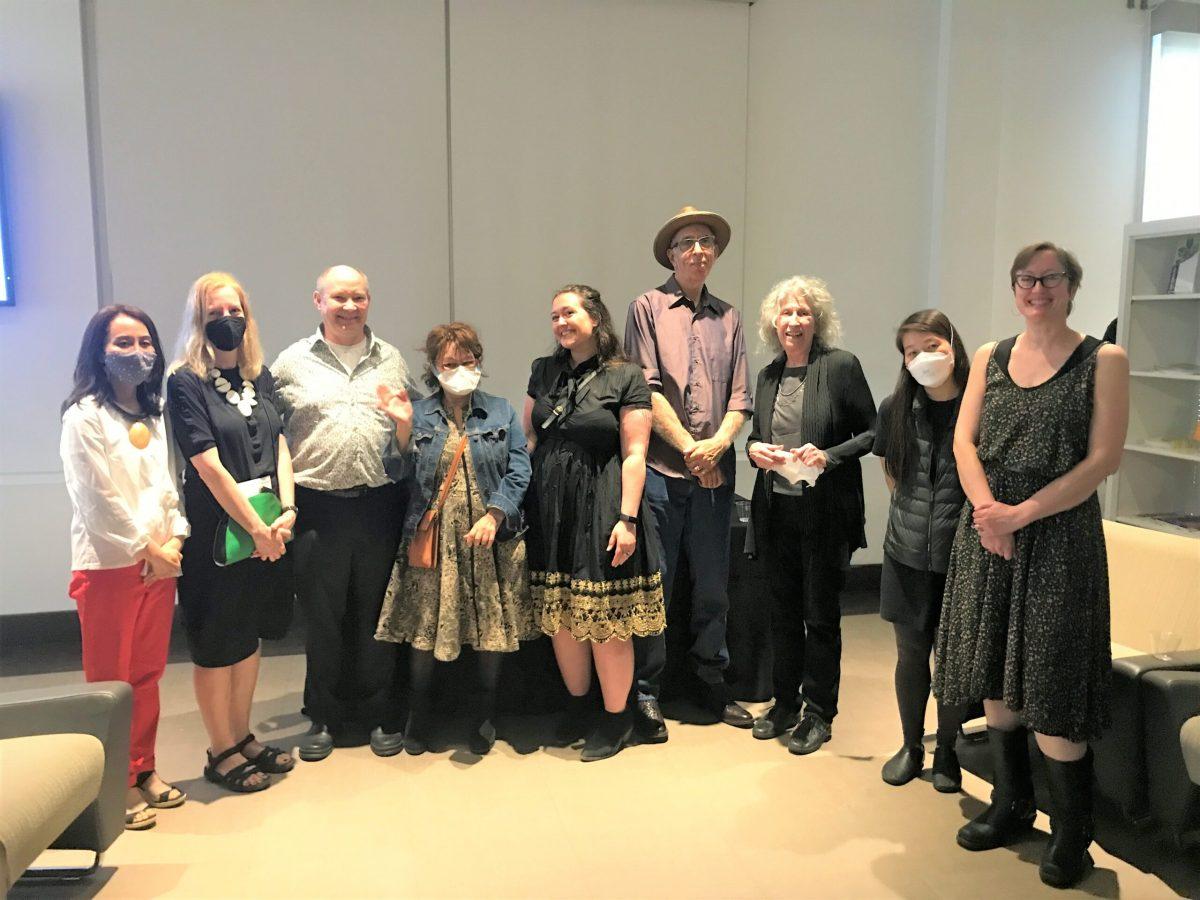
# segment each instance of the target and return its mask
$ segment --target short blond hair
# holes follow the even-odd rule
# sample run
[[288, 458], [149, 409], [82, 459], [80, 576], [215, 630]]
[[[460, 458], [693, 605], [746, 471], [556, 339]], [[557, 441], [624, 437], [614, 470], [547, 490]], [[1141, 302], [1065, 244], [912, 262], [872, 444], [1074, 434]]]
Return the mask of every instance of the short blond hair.
[[238, 369], [243, 379], [253, 381], [262, 371], [263, 357], [257, 328], [245, 290], [235, 277], [226, 272], [214, 271], [201, 276], [193, 283], [185, 302], [181, 328], [176, 347], [176, 359], [170, 371], [187, 368], [205, 380], [215, 365], [215, 349], [205, 334], [207, 301], [215, 291], [228, 287], [233, 289], [238, 296], [246, 324], [245, 336], [237, 352]]
[[764, 345], [776, 352], [781, 352], [782, 348], [776, 331], [775, 321], [786, 301], [792, 299], [804, 299], [810, 307], [816, 321], [815, 340], [827, 347], [835, 347], [841, 336], [841, 326], [839, 317], [834, 307], [834, 302], [826, 284], [822, 279], [814, 276], [793, 276], [780, 281], [773, 286], [762, 302], [759, 319], [759, 335]]

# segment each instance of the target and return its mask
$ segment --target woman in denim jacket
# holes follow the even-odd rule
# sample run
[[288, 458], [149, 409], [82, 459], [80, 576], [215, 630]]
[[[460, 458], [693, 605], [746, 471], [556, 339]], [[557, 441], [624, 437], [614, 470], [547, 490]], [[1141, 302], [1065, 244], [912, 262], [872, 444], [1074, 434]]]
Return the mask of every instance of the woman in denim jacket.
[[[516, 411], [505, 399], [477, 390], [483, 351], [478, 335], [470, 325], [459, 322], [436, 326], [426, 338], [426, 383], [434, 390], [430, 397], [410, 402], [405, 390], [379, 389], [380, 408], [396, 423], [396, 441], [385, 456], [385, 464], [394, 480], [411, 479], [412, 493], [399, 551], [381, 611], [376, 639], [410, 644], [411, 705], [403, 746], [411, 755], [426, 752], [434, 661], [454, 661], [465, 644], [476, 650], [479, 686], [468, 743], [472, 752], [485, 755], [495, 743], [495, 730], [491, 722], [502, 654], [517, 650], [519, 642], [540, 635], [533, 621], [521, 526], [521, 505], [530, 477], [530, 460]], [[408, 549], [422, 517], [436, 500], [464, 433], [468, 440], [440, 515], [440, 534], [433, 568], [414, 568], [408, 564]]]

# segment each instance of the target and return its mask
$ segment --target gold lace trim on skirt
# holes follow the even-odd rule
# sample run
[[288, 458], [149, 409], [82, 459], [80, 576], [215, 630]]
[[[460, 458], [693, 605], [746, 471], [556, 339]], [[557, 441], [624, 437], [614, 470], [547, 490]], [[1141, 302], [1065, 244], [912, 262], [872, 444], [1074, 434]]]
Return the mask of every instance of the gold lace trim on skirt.
[[545, 634], [552, 635], [565, 627], [575, 640], [602, 643], [611, 639], [626, 640], [635, 635], [641, 637], [661, 633], [666, 625], [661, 574], [657, 572], [644, 576], [606, 581], [575, 580], [565, 573], [532, 571], [530, 576], [535, 618]]

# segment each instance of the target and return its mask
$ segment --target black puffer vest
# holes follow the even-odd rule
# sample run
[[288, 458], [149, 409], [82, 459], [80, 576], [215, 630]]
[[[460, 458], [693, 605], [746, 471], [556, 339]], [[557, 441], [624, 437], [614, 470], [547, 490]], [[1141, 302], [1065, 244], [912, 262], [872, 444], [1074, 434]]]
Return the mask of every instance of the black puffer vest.
[[[914, 419], [918, 453], [911, 476], [897, 483], [892, 497], [883, 550], [898, 562], [917, 570], [943, 573], [947, 571], [951, 547], [965, 496], [959, 482], [953, 450], [953, 432], [959, 409], [957, 403], [950, 424], [938, 445], [934, 447], [932, 429], [925, 412], [927, 397], [924, 391], [917, 391], [910, 414]], [[937, 483], [931, 486], [930, 473], [934, 453], [937, 457]], [[904, 414], [900, 409], [890, 409], [889, 416]]]

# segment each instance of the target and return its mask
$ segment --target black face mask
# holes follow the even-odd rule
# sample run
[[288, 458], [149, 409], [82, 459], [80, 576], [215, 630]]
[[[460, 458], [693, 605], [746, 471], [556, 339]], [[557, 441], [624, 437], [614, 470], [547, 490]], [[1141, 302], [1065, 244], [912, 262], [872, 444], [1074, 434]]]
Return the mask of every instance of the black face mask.
[[205, 334], [207, 338], [219, 351], [234, 351], [241, 345], [245, 334], [246, 324], [245, 318], [232, 316], [224, 316], [205, 324]]

